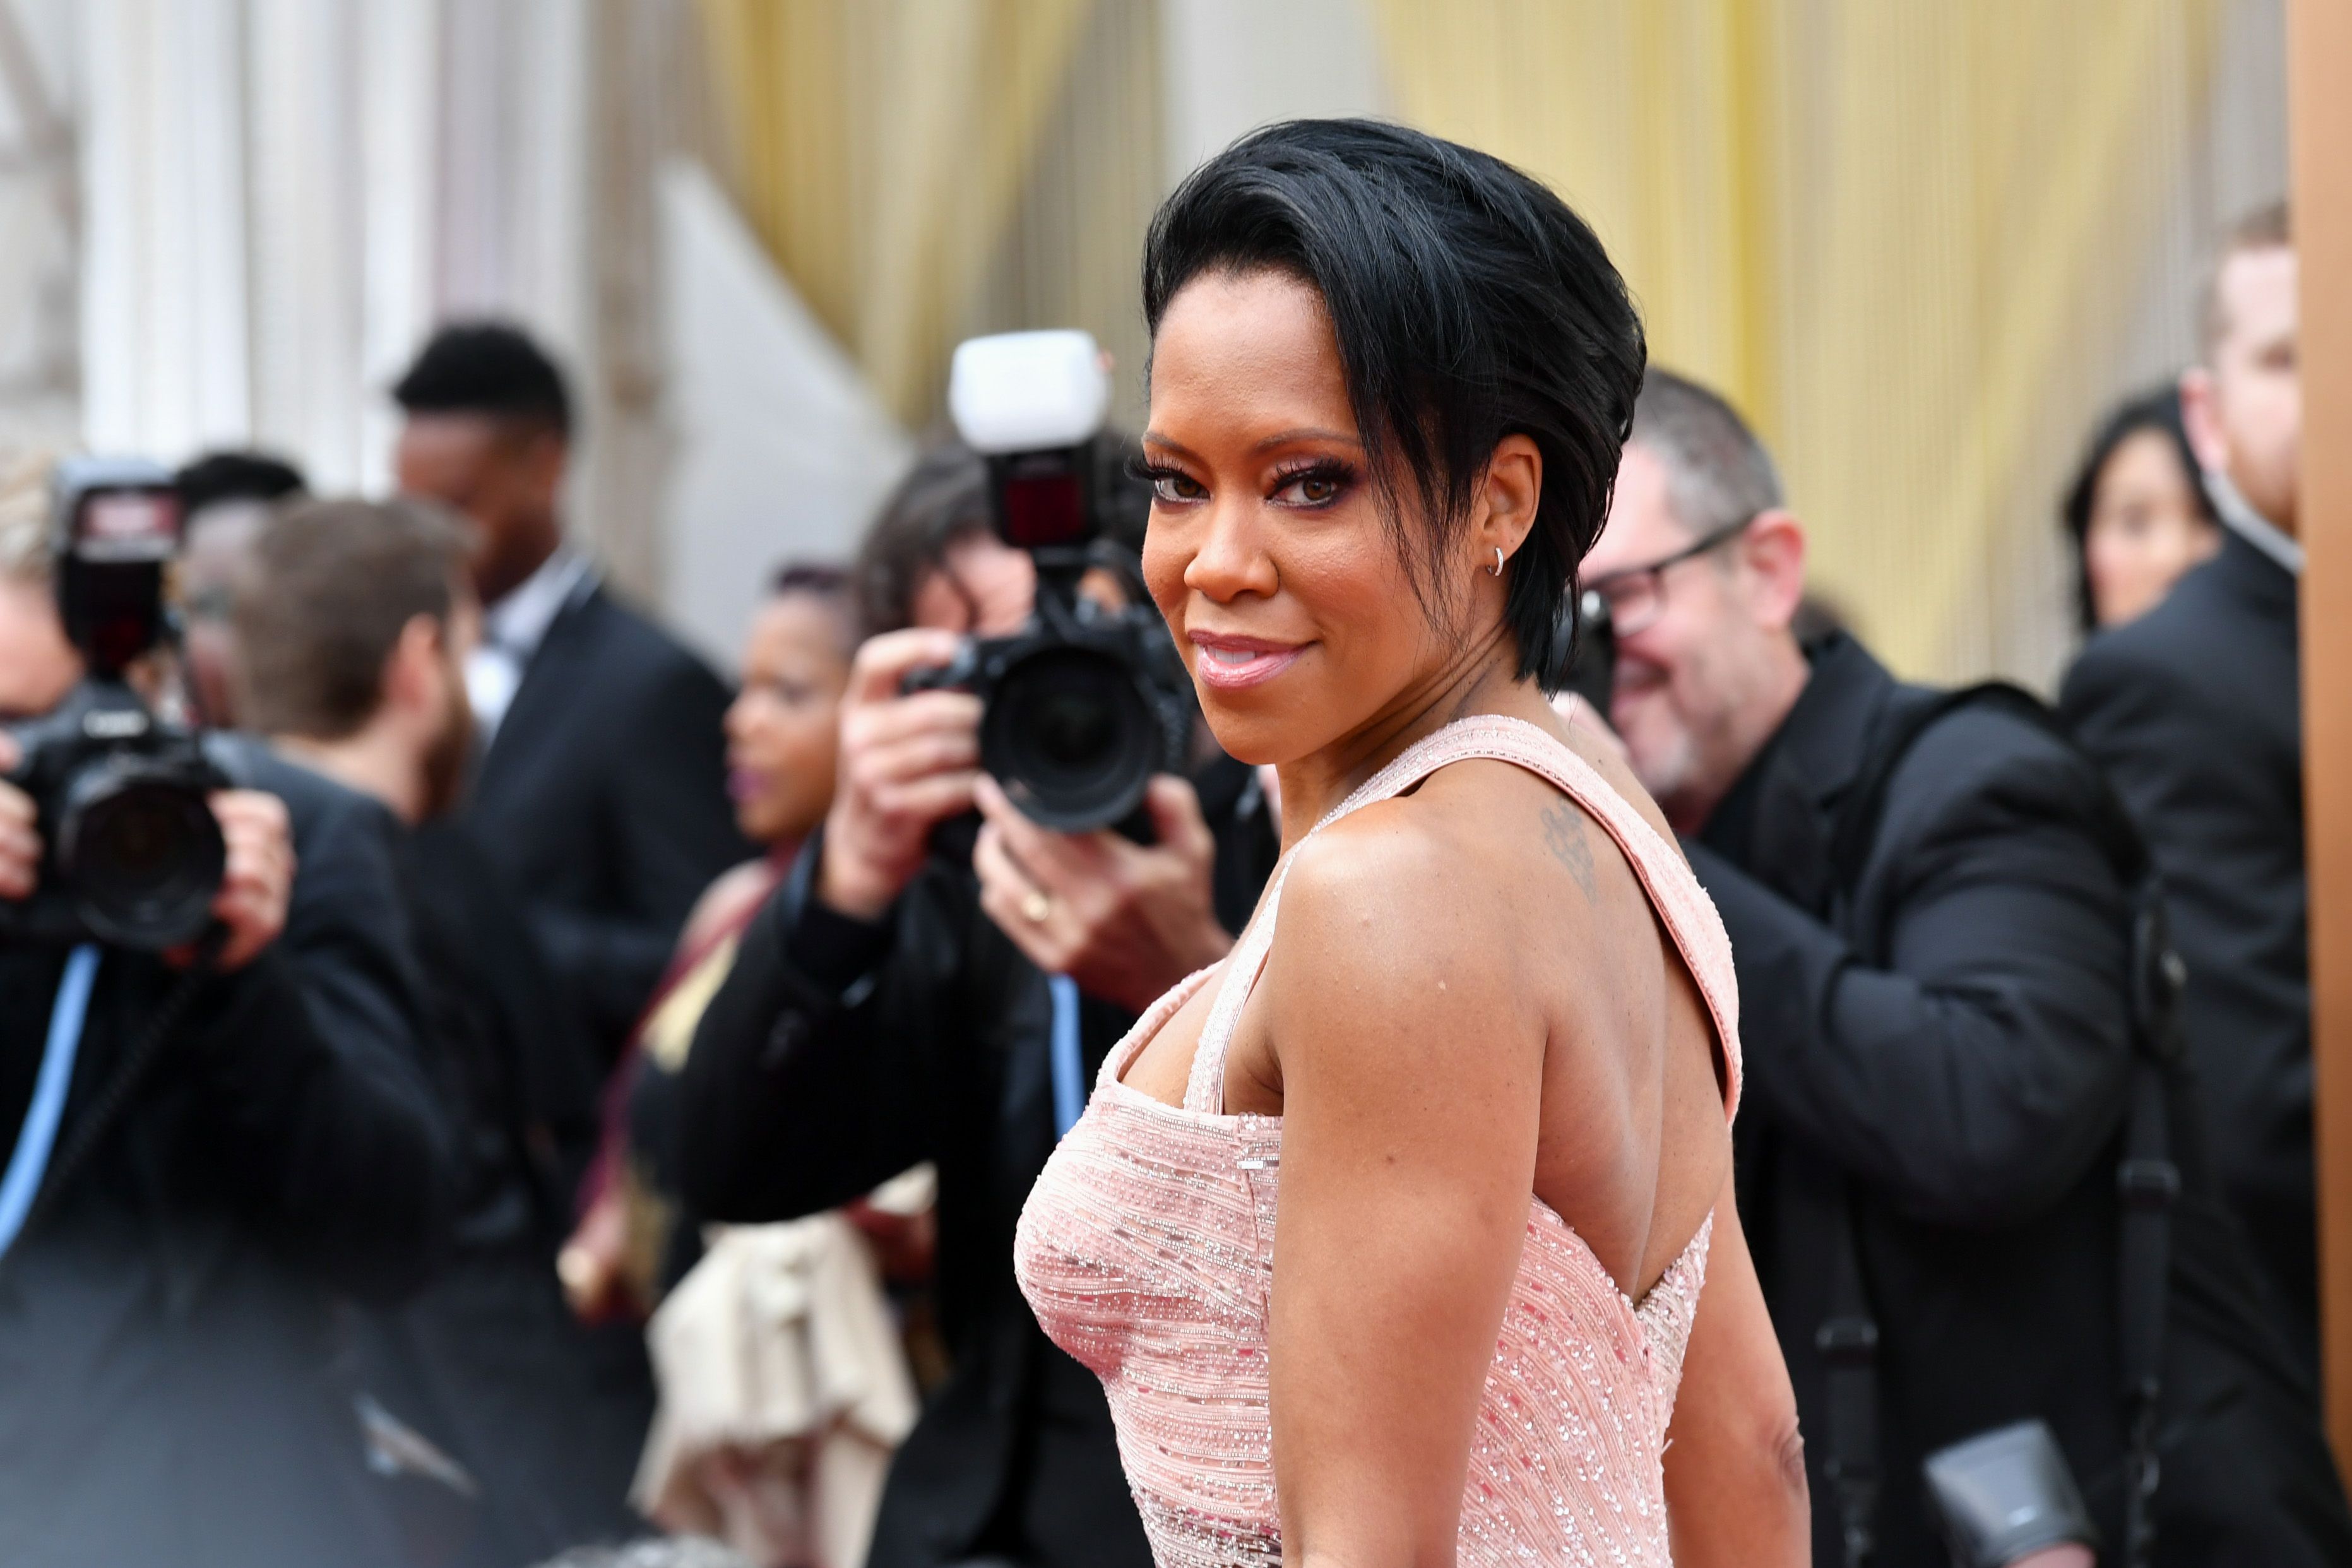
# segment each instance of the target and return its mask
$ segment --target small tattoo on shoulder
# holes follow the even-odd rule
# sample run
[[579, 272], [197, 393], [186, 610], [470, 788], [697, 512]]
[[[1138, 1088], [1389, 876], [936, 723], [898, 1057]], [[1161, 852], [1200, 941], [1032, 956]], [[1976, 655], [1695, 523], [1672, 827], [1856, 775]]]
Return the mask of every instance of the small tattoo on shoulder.
[[1594, 862], [1580, 814], [1564, 802], [1555, 802], [1545, 808], [1541, 815], [1547, 850], [1568, 870], [1590, 902], [1598, 897]]

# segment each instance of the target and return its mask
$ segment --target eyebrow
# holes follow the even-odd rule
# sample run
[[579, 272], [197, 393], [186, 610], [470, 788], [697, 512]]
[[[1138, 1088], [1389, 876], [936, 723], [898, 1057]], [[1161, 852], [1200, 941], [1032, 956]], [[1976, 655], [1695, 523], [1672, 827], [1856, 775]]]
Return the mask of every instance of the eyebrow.
[[[1255, 453], [1304, 440], [1322, 440], [1360, 447], [1363, 445], [1359, 437], [1344, 432], [1318, 427], [1297, 427], [1273, 434], [1253, 444], [1251, 450]], [[1140, 438], [1145, 444], [1163, 448], [1181, 457], [1199, 460], [1198, 455], [1181, 444], [1155, 432], [1146, 430]]]
[[1362, 444], [1357, 437], [1339, 431], [1317, 427], [1298, 427], [1269, 436], [1254, 444], [1253, 451], [1264, 451], [1273, 447], [1305, 440], [1321, 440], [1359, 447]]
[[1187, 447], [1155, 432], [1147, 429], [1140, 437], [1140, 441], [1146, 445], [1163, 448], [1180, 457], [1198, 460], [1198, 455]]

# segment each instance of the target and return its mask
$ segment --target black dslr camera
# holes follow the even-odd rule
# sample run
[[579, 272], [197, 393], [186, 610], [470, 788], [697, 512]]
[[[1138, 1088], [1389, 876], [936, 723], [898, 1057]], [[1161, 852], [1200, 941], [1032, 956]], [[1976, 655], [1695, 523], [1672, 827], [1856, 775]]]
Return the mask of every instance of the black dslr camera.
[[1080, 578], [1106, 559], [1097, 544], [1110, 468], [1100, 434], [1109, 390], [1095, 342], [1082, 331], [1018, 332], [967, 341], [955, 351], [949, 403], [961, 436], [988, 462], [992, 521], [1003, 540], [1031, 553], [1038, 574], [1034, 614], [1019, 633], [970, 642], [954, 664], [908, 676], [904, 689], [961, 688], [982, 697], [981, 762], [1025, 816], [1056, 832], [1082, 832], [1116, 825], [1133, 836], [1143, 832], [1142, 801], [1150, 776], [1182, 767], [1195, 715], [1192, 684], [1160, 617], [1148, 602], [1111, 612], [1077, 594]]
[[159, 950], [194, 940], [205, 931], [226, 864], [226, 846], [206, 796], [228, 782], [205, 756], [194, 733], [160, 719], [124, 679], [129, 666], [165, 637], [164, 574], [181, 542], [182, 511], [169, 470], [142, 460], [82, 458], [61, 461], [54, 481], [55, 578], [64, 630], [87, 664], [86, 677], [51, 713], [12, 728], [22, 754], [10, 778], [35, 800], [45, 852], [37, 892], [24, 902], [0, 901], [0, 938], [67, 942], [91, 940], [127, 947]]

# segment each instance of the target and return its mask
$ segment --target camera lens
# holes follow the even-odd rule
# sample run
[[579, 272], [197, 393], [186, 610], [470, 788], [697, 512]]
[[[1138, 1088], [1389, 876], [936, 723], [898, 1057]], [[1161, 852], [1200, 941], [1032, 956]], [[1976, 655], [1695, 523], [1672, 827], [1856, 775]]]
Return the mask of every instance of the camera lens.
[[87, 771], [69, 786], [60, 825], [58, 858], [85, 922], [103, 940], [145, 948], [159, 948], [194, 940], [210, 921], [209, 907], [225, 868], [226, 849], [204, 795], [179, 781], [146, 774], [133, 759], [117, 759]]
[[1135, 810], [1160, 760], [1160, 746], [1150, 710], [1123, 662], [1099, 650], [1062, 645], [1034, 653], [1004, 671], [989, 705], [982, 733], [982, 762], [1027, 816], [1058, 831], [1084, 831], [1118, 821]]

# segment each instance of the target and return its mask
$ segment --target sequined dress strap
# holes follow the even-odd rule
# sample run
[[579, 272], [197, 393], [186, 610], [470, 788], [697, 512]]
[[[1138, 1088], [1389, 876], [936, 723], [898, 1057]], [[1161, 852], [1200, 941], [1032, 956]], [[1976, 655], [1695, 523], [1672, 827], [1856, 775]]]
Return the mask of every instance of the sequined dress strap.
[[1556, 737], [1526, 721], [1501, 715], [1483, 715], [1455, 721], [1414, 743], [1341, 802], [1281, 858], [1264, 900], [1216, 979], [1216, 992], [1195, 1053], [1184, 1101], [1187, 1110], [1222, 1114], [1226, 1057], [1238, 1020], [1270, 952], [1282, 887], [1299, 847], [1324, 827], [1364, 805], [1393, 797], [1451, 763], [1481, 758], [1513, 763], [1549, 780], [1601, 824], [1622, 849], [1665, 923], [1710, 1009], [1727, 1059], [1727, 1116], [1736, 1110], [1740, 1080], [1736, 987], [1728, 941], [1709, 900], [1679, 852], [1586, 761]]

